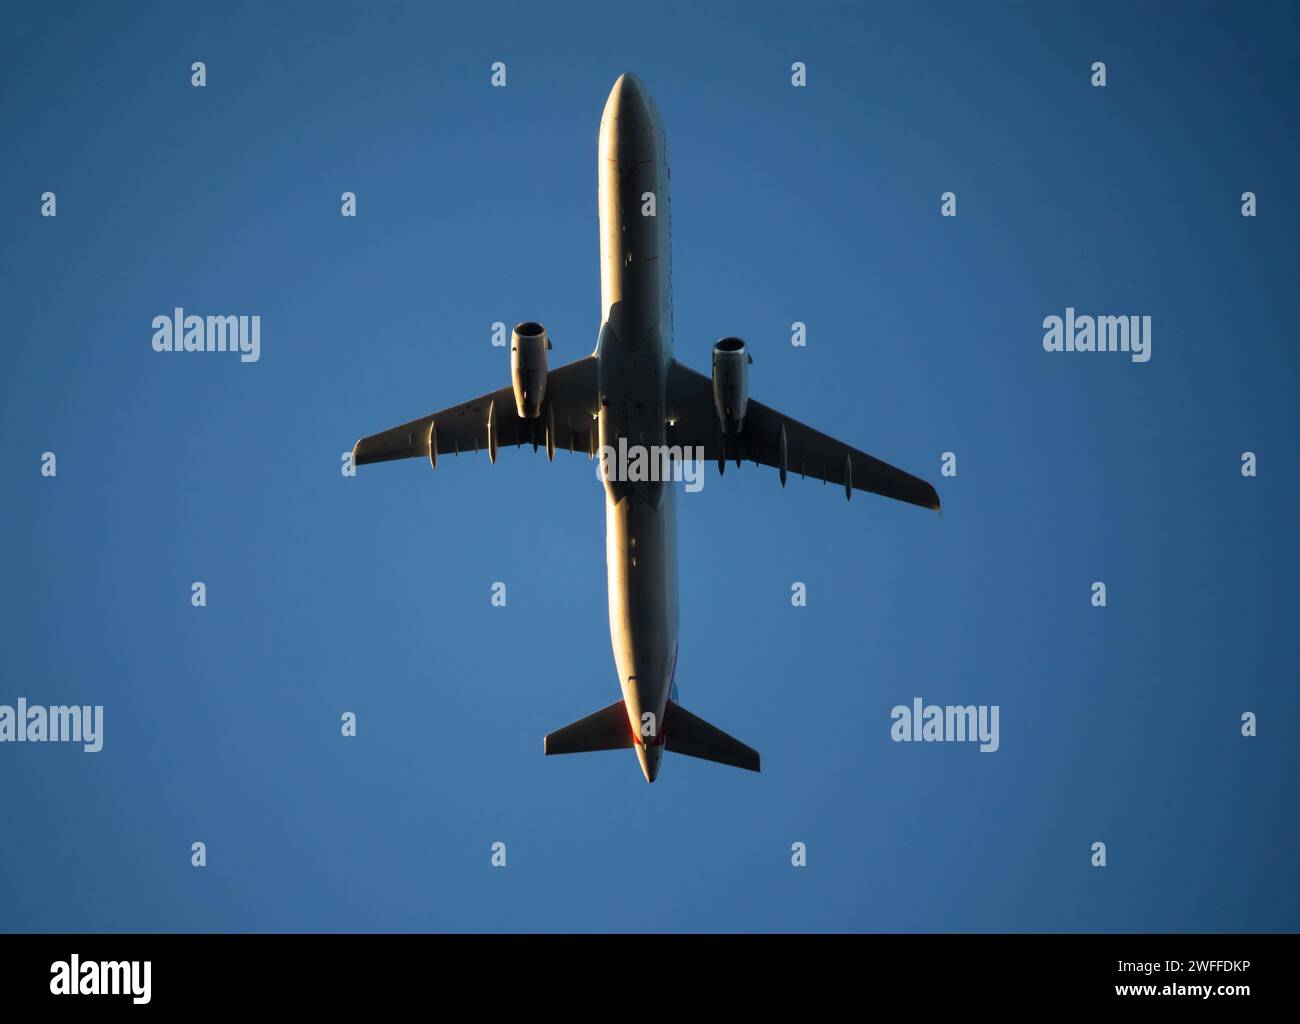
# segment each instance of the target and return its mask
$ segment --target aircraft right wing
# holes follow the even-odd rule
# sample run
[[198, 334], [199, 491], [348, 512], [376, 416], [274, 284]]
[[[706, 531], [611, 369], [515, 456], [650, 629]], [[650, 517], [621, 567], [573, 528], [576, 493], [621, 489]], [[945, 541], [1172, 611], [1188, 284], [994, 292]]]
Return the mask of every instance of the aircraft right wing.
[[930, 509], [940, 510], [939, 496], [931, 484], [799, 422], [750, 398], [740, 433], [723, 435], [714, 406], [712, 379], [674, 361], [668, 378], [669, 444], [702, 447], [706, 459], [717, 460], [721, 468], [727, 459], [749, 460], [779, 469], [783, 486], [788, 471], [844, 486], [848, 497], [855, 488]]
[[364, 438], [354, 445], [353, 464], [358, 465], [423, 456], [436, 463], [437, 456], [487, 452], [495, 462], [497, 448], [524, 444], [545, 445], [550, 456], [557, 449], [594, 454], [598, 438], [594, 416], [598, 409], [596, 358], [589, 356], [549, 371], [541, 416], [534, 420], [519, 418], [511, 386]]

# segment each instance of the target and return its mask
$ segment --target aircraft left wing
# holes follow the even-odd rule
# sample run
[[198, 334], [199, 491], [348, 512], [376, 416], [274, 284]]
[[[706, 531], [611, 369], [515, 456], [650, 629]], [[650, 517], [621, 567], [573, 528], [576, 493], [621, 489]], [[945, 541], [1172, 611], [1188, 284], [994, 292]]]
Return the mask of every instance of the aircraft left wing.
[[488, 452], [494, 462], [499, 447], [529, 444], [546, 446], [549, 456], [557, 449], [594, 454], [597, 434], [594, 416], [598, 408], [596, 361], [592, 355], [549, 371], [541, 416], [533, 420], [518, 417], [514, 393], [510, 386], [362, 439], [353, 448], [353, 465], [424, 456], [436, 463], [436, 456]]
[[779, 469], [783, 486], [788, 472], [842, 485], [849, 497], [855, 488], [930, 509], [940, 510], [939, 496], [931, 484], [799, 422], [750, 398], [740, 433], [723, 435], [714, 405], [712, 379], [674, 361], [669, 372], [667, 400], [671, 425], [667, 431], [670, 445], [700, 446], [708, 459], [718, 461], [720, 469], [728, 459], [753, 461]]

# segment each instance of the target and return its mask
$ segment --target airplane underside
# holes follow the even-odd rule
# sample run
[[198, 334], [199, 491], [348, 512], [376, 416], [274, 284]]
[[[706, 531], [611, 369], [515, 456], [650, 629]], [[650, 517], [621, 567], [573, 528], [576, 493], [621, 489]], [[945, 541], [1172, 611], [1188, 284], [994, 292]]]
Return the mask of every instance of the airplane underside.
[[[353, 465], [423, 457], [436, 469], [440, 457], [484, 452], [494, 464], [502, 447], [544, 447], [549, 460], [561, 451], [601, 455], [630, 448], [687, 452], [724, 470], [728, 461], [750, 461], [777, 469], [782, 488], [792, 473], [842, 486], [847, 498], [863, 490], [937, 511], [940, 502], [932, 485], [748, 397], [748, 367], [753, 360], [741, 338], [724, 338], [713, 346], [711, 376], [698, 373], [674, 359], [671, 289], [671, 214], [666, 141], [659, 112], [637, 78], [622, 74], [613, 86], [602, 115], [598, 144], [602, 325], [593, 355], [549, 369], [550, 338], [541, 323], [519, 323], [511, 336], [511, 385], [357, 441]], [[544, 737], [546, 755], [633, 748], [647, 782], [656, 780], [664, 751], [759, 772], [759, 753], [679, 706], [674, 685], [678, 646], [676, 492], [672, 482], [605, 473], [606, 543], [611, 641], [622, 699]]]

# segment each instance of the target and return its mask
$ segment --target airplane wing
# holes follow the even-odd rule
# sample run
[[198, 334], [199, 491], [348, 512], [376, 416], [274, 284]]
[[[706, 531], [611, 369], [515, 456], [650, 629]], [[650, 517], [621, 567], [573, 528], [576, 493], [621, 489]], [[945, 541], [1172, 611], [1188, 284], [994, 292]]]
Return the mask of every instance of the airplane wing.
[[669, 444], [700, 446], [709, 460], [717, 460], [721, 470], [727, 459], [749, 460], [779, 469], [783, 487], [788, 471], [843, 486], [849, 498], [854, 488], [938, 511], [941, 503], [933, 486], [924, 481], [750, 399], [740, 433], [724, 436], [714, 407], [712, 379], [674, 361], [668, 378]]
[[550, 457], [556, 449], [594, 454], [597, 434], [594, 416], [598, 408], [596, 360], [592, 355], [549, 371], [547, 378], [544, 405], [538, 420], [518, 418], [513, 390], [510, 386], [359, 440], [352, 451], [354, 466], [413, 457], [426, 457], [436, 464], [436, 456], [488, 452], [494, 462], [498, 447], [532, 444], [546, 446]]

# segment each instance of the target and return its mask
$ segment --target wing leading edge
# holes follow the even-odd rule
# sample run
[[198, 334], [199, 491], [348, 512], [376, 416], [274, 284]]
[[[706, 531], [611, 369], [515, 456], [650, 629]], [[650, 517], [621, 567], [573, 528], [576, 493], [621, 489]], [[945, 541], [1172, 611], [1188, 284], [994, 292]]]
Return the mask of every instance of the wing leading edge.
[[723, 435], [714, 407], [711, 379], [675, 361], [670, 369], [668, 384], [668, 406], [670, 411], [669, 444], [701, 447], [708, 459], [717, 461], [721, 469], [727, 460], [749, 460], [779, 469], [783, 486], [789, 472], [844, 486], [847, 496], [857, 489], [937, 511], [941, 505], [933, 485], [750, 399], [740, 433]]

